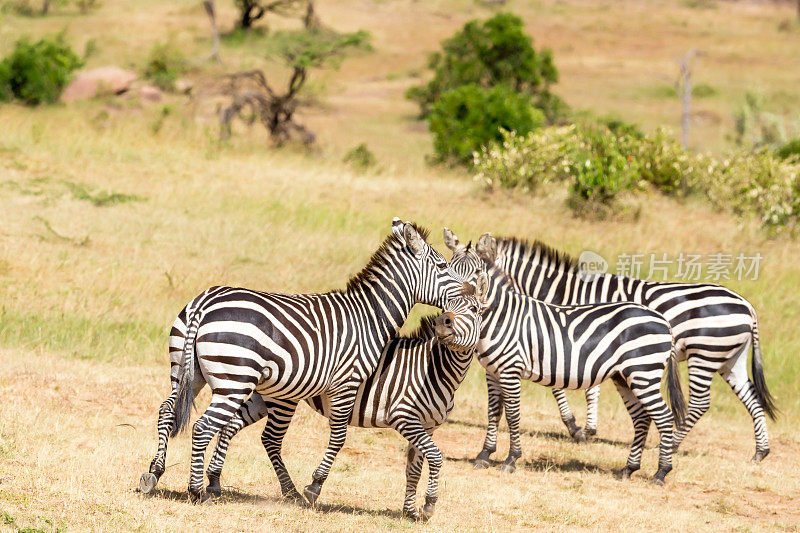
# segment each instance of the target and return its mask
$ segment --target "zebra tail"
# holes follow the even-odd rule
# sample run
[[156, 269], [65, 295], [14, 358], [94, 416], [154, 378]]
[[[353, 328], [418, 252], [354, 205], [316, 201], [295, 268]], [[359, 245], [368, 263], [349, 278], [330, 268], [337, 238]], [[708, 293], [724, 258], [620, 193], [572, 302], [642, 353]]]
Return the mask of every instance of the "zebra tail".
[[752, 329], [752, 335], [753, 355], [751, 359], [751, 369], [752, 377], [756, 392], [762, 407], [771, 420], [775, 420], [779, 412], [774, 398], [768, 389], [764, 375], [763, 364], [760, 347], [757, 319], [754, 315], [754, 321]]
[[680, 382], [678, 368], [676, 351], [673, 343], [669, 359], [667, 365], [667, 391], [669, 396], [670, 406], [675, 422], [675, 426], [679, 427], [683, 425], [686, 417], [687, 408]]
[[183, 355], [179, 371], [179, 378], [178, 393], [175, 405], [175, 422], [172, 429], [170, 437], [174, 437], [179, 433], [185, 430], [189, 423], [191, 408], [194, 403], [194, 396], [192, 388], [192, 384], [194, 380], [195, 352], [194, 348], [198, 328], [203, 314], [198, 310], [196, 310], [189, 321], [184, 342]]

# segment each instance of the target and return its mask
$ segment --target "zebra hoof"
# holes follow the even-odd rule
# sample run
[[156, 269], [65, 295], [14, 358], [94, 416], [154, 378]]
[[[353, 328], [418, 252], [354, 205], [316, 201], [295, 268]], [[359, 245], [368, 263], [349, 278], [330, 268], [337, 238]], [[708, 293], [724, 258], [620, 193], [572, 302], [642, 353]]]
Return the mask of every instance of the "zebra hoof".
[[513, 464], [508, 464], [506, 463], [501, 466], [500, 470], [502, 473], [509, 474], [513, 474], [516, 470], [516, 466]]
[[198, 491], [190, 488], [188, 492], [188, 497], [190, 502], [194, 504], [203, 503], [203, 498], [205, 494], [202, 490], [202, 488]]
[[299, 504], [305, 504], [306, 501], [295, 488], [290, 491], [282, 492], [282, 498], [287, 501]]
[[478, 470], [479, 469], [487, 469], [491, 466], [490, 465], [489, 461], [481, 458], [478, 458], [474, 460], [473, 465], [474, 469]]
[[413, 521], [419, 521], [420, 519], [419, 515], [415, 509], [403, 509], [402, 514], [402, 518]]
[[620, 479], [629, 479], [634, 472], [639, 469], [631, 468], [632, 467], [626, 465], [620, 472]]
[[321, 491], [321, 485], [315, 482], [305, 487], [304, 491], [304, 495], [306, 499], [313, 509], [315, 507], [316, 503]]
[[426, 503], [422, 508], [421, 519], [424, 523], [431, 519], [434, 513], [435, 509], [435, 505], [432, 503]]
[[587, 426], [585, 429], [585, 433], [587, 437], [594, 437], [597, 433], [597, 429], [595, 428], [591, 428]]
[[757, 463], [761, 462], [770, 452], [770, 448], [765, 448], [767, 449], [759, 450], [757, 449], [754, 455], [751, 460], [752, 462]]
[[208, 477], [209, 483], [206, 488], [206, 492], [216, 497], [221, 497], [221, 490], [220, 477], [219, 475], [209, 474]]
[[664, 486], [665, 483], [664, 479], [660, 479], [662, 478], [655, 477], [653, 480], [653, 484], [657, 486]]
[[158, 482], [158, 478], [152, 473], [149, 472], [142, 475], [140, 479], [139, 487], [139, 491], [143, 494], [148, 494], [152, 492]]
[[576, 441], [574, 442], [581, 443], [586, 443], [587, 441], [587, 436], [585, 431], [582, 427], [573, 432], [571, 436]]

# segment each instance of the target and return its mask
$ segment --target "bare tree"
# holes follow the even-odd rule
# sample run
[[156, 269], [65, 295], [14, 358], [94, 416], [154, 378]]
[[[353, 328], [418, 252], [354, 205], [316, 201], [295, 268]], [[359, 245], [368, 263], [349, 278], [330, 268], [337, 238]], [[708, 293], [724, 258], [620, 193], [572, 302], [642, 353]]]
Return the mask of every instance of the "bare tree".
[[249, 124], [258, 119], [265, 126], [276, 145], [281, 146], [290, 139], [293, 133], [298, 134], [303, 144], [309, 145], [315, 142], [315, 135], [294, 120], [294, 113], [298, 105], [296, 97], [305, 80], [305, 69], [295, 69], [285, 93], [279, 95], [270, 87], [262, 71], [258, 70], [242, 72], [228, 76], [228, 84], [226, 92], [233, 97], [231, 104], [220, 111], [221, 139], [228, 139], [231, 134], [231, 123], [235, 117], [240, 116]]
[[684, 149], [688, 147], [689, 132], [691, 112], [690, 108], [692, 92], [692, 82], [691, 78], [693, 65], [695, 58], [704, 54], [702, 51], [692, 48], [686, 54], [683, 59], [677, 61], [680, 69], [680, 77], [677, 83], [677, 87], [682, 101], [682, 114], [681, 118], [682, 134], [681, 141]]
[[231, 134], [231, 124], [234, 118], [239, 116], [249, 123], [259, 120], [267, 129], [273, 142], [279, 146], [288, 141], [295, 134], [305, 145], [312, 144], [315, 140], [314, 134], [293, 119], [299, 104], [298, 94], [307, 80], [308, 70], [325, 66], [336, 66], [347, 48], [368, 48], [368, 34], [362, 31], [346, 34], [339, 34], [330, 30], [315, 31], [280, 32], [275, 35], [278, 40], [275, 52], [292, 71], [286, 91], [280, 94], [269, 85], [262, 71], [254, 70], [228, 75], [224, 92], [231, 97], [231, 103], [220, 111], [221, 139], [228, 139]]
[[213, 39], [211, 58], [218, 63], [221, 63], [219, 52], [220, 44], [220, 39], [216, 21], [216, 15], [213, 0], [205, 0], [203, 3], [205, 9], [210, 19]]
[[269, 13], [279, 14], [285, 16], [301, 16], [304, 11], [313, 13], [312, 0], [273, 0], [268, 2], [264, 2], [260, 0], [236, 0], [236, 4], [240, 11], [239, 27], [243, 29], [247, 29], [251, 28], [254, 22], [262, 18]]

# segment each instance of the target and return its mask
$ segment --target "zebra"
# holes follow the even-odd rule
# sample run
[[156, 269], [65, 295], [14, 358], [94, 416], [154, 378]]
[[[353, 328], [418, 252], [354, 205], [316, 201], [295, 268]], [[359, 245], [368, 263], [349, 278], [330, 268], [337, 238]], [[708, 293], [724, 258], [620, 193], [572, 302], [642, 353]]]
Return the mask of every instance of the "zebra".
[[[661, 313], [671, 325], [679, 361], [687, 360], [689, 380], [689, 398], [688, 413], [684, 424], [676, 429], [674, 449], [678, 448], [689, 432], [710, 406], [710, 386], [713, 376], [718, 373], [728, 384], [746, 408], [753, 421], [756, 449], [751, 461], [760, 463], [770, 452], [765, 414], [774, 421], [779, 412], [765, 379], [756, 311], [747, 300], [732, 290], [713, 283], [684, 283], [649, 281], [609, 274], [591, 275], [581, 271], [576, 261], [538, 241], [532, 243], [514, 238], [495, 238], [485, 232], [476, 245], [477, 252], [508, 274], [517, 290], [539, 299], [558, 304], [584, 304], [588, 303], [630, 301], [641, 304]], [[597, 413], [597, 395], [587, 396], [590, 403], [589, 412]], [[752, 380], [748, 376], [746, 355], [753, 349], [750, 363]], [[570, 416], [569, 407], [564, 396], [562, 402]]]
[[[433, 514], [438, 495], [438, 473], [442, 463], [442, 455], [432, 439], [432, 432], [444, 423], [453, 406], [454, 394], [462, 382], [470, 365], [480, 329], [482, 308], [485, 304], [488, 281], [485, 273], [479, 273], [475, 287], [467, 285], [464, 296], [449, 301], [436, 319], [424, 318], [418, 330], [409, 336], [392, 339], [384, 346], [376, 371], [360, 385], [349, 424], [356, 427], [377, 428], [393, 428], [409, 441], [406, 469], [406, 490], [402, 515], [416, 520], [420, 517], [416, 509], [416, 490], [424, 458], [429, 464], [428, 489], [421, 517], [427, 521]], [[221, 432], [207, 472], [210, 483], [206, 490], [218, 496], [222, 493], [219, 480], [230, 441], [241, 429], [267, 416], [267, 420], [261, 439], [271, 458], [279, 449], [292, 413], [287, 414], [282, 403], [254, 393]], [[331, 405], [321, 395], [305, 399], [311, 407], [326, 418], [332, 416]]]
[[[571, 437], [577, 442], [581, 443], [586, 442], [588, 437], [595, 436], [597, 431], [598, 415], [599, 386], [585, 389], [587, 408], [586, 427], [582, 428], [577, 425], [575, 416], [572, 412], [563, 389], [552, 388], [551, 392], [556, 400], [561, 419]], [[466, 247], [452, 231], [445, 227], [443, 231], [445, 245], [454, 253], [462, 253]], [[547, 301], [551, 301], [545, 298], [527, 291], [516, 282], [512, 272], [505, 271], [516, 291]]]
[[[322, 460], [304, 491], [307, 499], [314, 504], [344, 441], [359, 385], [374, 372], [384, 345], [394, 337], [414, 304], [420, 302], [440, 307], [462, 294], [462, 282], [442, 256], [425, 241], [429, 231], [395, 217], [390, 233], [361, 272], [349, 280], [346, 289], [322, 294], [289, 295], [229, 287], [212, 287], [191, 301], [177, 317], [170, 334], [172, 392], [159, 409], [157, 453], [140, 481], [140, 491], [149, 494], [164, 471], [167, 440], [188, 425], [192, 401], [207, 382], [212, 391], [211, 404], [193, 425], [191, 471], [188, 489], [190, 500], [201, 503], [212, 496], [203, 493], [204, 453], [212, 437], [227, 424], [253, 390], [282, 404], [289, 418], [299, 400], [322, 395], [330, 405], [330, 439]], [[271, 457], [285, 497], [302, 501], [278, 454]]]
[[[654, 483], [661, 485], [672, 468], [673, 424], [684, 420], [685, 404], [678, 378], [676, 356], [669, 324], [658, 312], [631, 302], [566, 306], [549, 304], [515, 291], [508, 276], [491, 263], [480, 257], [470, 243], [451, 258], [450, 264], [457, 273], [468, 280], [485, 267], [488, 273], [489, 288], [480, 337], [476, 349], [476, 358], [485, 369], [489, 396], [487, 432], [483, 447], [474, 464], [478, 468], [488, 468], [490, 455], [496, 450], [497, 425], [504, 406], [510, 435], [509, 455], [500, 470], [513, 474], [521, 451], [519, 429], [520, 382], [525, 379], [550, 387], [565, 389], [584, 389], [594, 387], [609, 378], [613, 381], [633, 421], [634, 436], [626, 466], [621, 470], [621, 477], [627, 478], [640, 467], [642, 453], [651, 421], [655, 422], [660, 435], [659, 461]], [[667, 407], [659, 391], [665, 372], [671, 408]]]

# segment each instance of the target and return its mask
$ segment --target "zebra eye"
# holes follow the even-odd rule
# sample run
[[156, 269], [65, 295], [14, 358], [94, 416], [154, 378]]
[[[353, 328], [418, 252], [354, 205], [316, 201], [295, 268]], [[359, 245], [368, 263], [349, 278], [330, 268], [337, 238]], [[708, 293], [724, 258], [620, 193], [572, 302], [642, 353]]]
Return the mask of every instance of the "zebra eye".
[[469, 310], [474, 313], [478, 313], [476, 312], [478, 311], [477, 306], [472, 305], [474, 306], [470, 306]]

